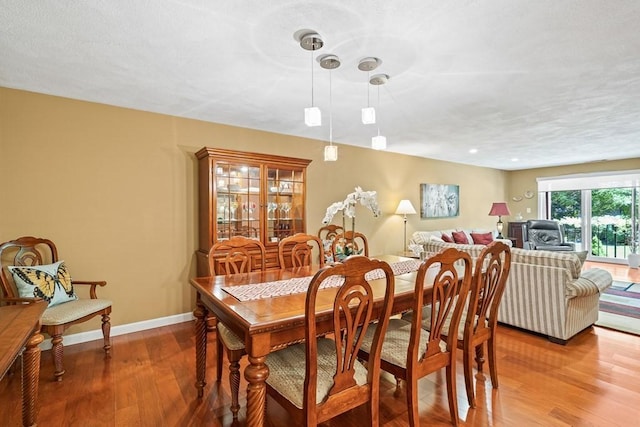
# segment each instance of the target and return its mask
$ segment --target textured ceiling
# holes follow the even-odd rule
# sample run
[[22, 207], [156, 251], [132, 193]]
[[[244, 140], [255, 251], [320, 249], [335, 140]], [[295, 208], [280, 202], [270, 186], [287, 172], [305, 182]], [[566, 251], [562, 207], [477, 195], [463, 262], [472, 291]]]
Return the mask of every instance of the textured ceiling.
[[[357, 0], [294, 1], [232, 0], [136, 1], [114, 0], [65, 1], [57, 0], [20, 1], [0, 0], [0, 86], [328, 141], [329, 73], [315, 62], [315, 104], [323, 110], [323, 127], [309, 128], [303, 124], [303, 109], [311, 104], [311, 53], [302, 49], [292, 35], [300, 29], [314, 29], [324, 38], [325, 46], [315, 54], [337, 54], [343, 65], [332, 72], [334, 142], [368, 147], [378, 125], [361, 125], [359, 110], [367, 104], [367, 73], [356, 69], [360, 59], [373, 55], [383, 60], [376, 72], [390, 74], [391, 80], [379, 89], [378, 126], [388, 142], [388, 151], [508, 170], [640, 157], [640, 0], [483, 0], [475, 1], [413, 0], [401, 1]], [[370, 86], [370, 104], [378, 107], [378, 87]]]

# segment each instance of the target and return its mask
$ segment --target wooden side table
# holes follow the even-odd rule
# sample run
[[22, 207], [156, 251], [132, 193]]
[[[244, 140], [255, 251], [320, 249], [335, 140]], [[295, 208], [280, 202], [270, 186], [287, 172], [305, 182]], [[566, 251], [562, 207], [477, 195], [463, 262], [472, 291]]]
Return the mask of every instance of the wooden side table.
[[40, 330], [40, 320], [48, 304], [42, 300], [28, 304], [20, 304], [0, 307], [0, 381], [4, 376], [9, 368], [22, 352], [22, 414], [23, 426], [36, 426], [38, 409], [37, 400], [41, 350], [38, 345], [44, 340]]

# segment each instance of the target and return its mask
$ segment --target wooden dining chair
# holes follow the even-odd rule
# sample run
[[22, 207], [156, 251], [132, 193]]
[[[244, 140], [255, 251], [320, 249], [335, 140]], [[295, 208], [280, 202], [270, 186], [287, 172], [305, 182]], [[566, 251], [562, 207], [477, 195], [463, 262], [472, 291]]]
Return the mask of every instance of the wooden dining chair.
[[366, 236], [360, 232], [346, 231], [345, 232], [337, 234], [332, 245], [332, 254], [335, 261], [339, 261], [338, 256], [339, 252], [338, 247], [342, 247], [341, 252], [345, 254], [345, 247], [349, 248], [352, 254], [360, 254], [365, 256], [369, 256], [369, 251], [368, 242]]
[[[470, 406], [475, 408], [476, 404], [473, 383], [473, 359], [475, 354], [478, 372], [482, 372], [484, 360], [484, 344], [487, 343], [487, 351], [491, 380], [493, 388], [498, 388], [498, 382], [496, 362], [496, 334], [498, 318], [498, 310], [509, 274], [511, 262], [511, 252], [509, 246], [500, 241], [494, 241], [483, 249], [478, 257], [475, 265], [468, 304], [463, 311], [457, 333], [457, 347], [463, 351], [463, 365], [467, 397]], [[430, 313], [423, 311], [423, 328], [430, 330]], [[450, 326], [447, 321], [441, 333], [446, 337], [449, 333]]]
[[[44, 299], [49, 304], [41, 319], [41, 331], [51, 337], [52, 354], [55, 367], [54, 380], [61, 381], [65, 371], [63, 361], [64, 348], [62, 334], [73, 325], [85, 322], [97, 316], [102, 316], [103, 347], [106, 358], [110, 356], [111, 343], [110, 338], [110, 314], [112, 310], [111, 300], [97, 298], [96, 288], [106, 286], [106, 281], [89, 281], [73, 280], [64, 262], [59, 260], [57, 249], [54, 243], [48, 239], [26, 236], [0, 244], [0, 283], [4, 296], [8, 298], [33, 297]], [[81, 287], [88, 287], [89, 298], [80, 298], [76, 295], [74, 286]]]
[[[318, 264], [319, 268], [324, 267], [325, 261], [323, 251], [323, 245], [320, 239], [315, 236], [303, 233], [297, 233], [292, 236], [288, 236], [280, 241], [278, 247], [278, 252], [279, 264], [282, 269], [286, 268], [308, 266], [312, 265], [314, 252], [315, 251], [318, 257]], [[290, 254], [290, 256], [285, 255]]]
[[325, 262], [333, 262], [334, 260], [332, 248], [334, 240], [336, 236], [344, 231], [343, 227], [338, 225], [333, 224], [329, 224], [320, 228], [318, 232], [318, 236], [321, 240], [323, 244]]
[[[459, 425], [455, 372], [456, 362], [456, 337], [442, 338], [441, 331], [446, 319], [450, 316], [452, 325], [457, 325], [460, 320], [465, 300], [457, 296], [468, 294], [472, 276], [470, 255], [454, 248], [448, 248], [424, 261], [419, 267], [416, 278], [413, 312], [421, 314], [425, 304], [430, 304], [431, 318], [431, 332], [426, 331], [421, 324], [421, 316], [414, 316], [411, 321], [395, 318], [390, 320], [380, 357], [381, 369], [393, 374], [397, 381], [397, 393], [400, 388], [400, 379], [406, 383], [406, 395], [410, 426], [419, 426], [418, 395], [418, 379], [445, 367], [449, 408], [452, 424]], [[375, 361], [375, 356], [369, 351], [373, 342], [373, 337], [369, 332], [365, 337], [359, 356], [367, 361]], [[455, 264], [465, 265], [462, 272]], [[436, 269], [437, 273], [429, 272], [430, 267]]]
[[[305, 307], [305, 341], [268, 354], [266, 362], [270, 372], [267, 381], [267, 392], [294, 417], [294, 425], [314, 426], [360, 405], [367, 404], [372, 426], [379, 426], [379, 355], [381, 351], [383, 337], [390, 317], [395, 283], [392, 269], [387, 262], [354, 255], [343, 263], [325, 267], [315, 274], [308, 289]], [[379, 310], [374, 311], [374, 295], [372, 285], [366, 277], [367, 273], [382, 269], [384, 287], [377, 283], [377, 296], [384, 292], [384, 300]], [[326, 299], [318, 295], [320, 285], [326, 281], [341, 281], [330, 311], [326, 309]], [[371, 362], [365, 367], [356, 357], [362, 344], [364, 335], [370, 335]], [[316, 328], [318, 324], [331, 325], [329, 331], [335, 339], [317, 336], [327, 331]]]
[[[261, 241], [240, 236], [235, 236], [227, 240], [216, 242], [211, 248], [208, 257], [210, 272], [216, 275], [224, 275], [246, 273], [253, 271], [264, 271], [266, 250]], [[239, 408], [240, 360], [246, 353], [244, 341], [222, 323], [218, 321], [217, 326], [217, 381], [221, 381], [222, 371], [222, 360], [225, 353], [229, 362], [229, 378], [232, 398], [231, 411], [234, 419], [237, 419]]]

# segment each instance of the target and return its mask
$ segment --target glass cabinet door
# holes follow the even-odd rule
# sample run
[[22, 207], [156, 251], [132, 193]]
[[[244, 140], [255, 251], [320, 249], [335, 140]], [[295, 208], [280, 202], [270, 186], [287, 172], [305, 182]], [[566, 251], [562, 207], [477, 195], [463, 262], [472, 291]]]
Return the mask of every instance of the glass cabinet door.
[[217, 240], [225, 240], [235, 236], [242, 236], [256, 239], [260, 239], [260, 167], [256, 166], [218, 162], [215, 169], [215, 188], [217, 212], [217, 232], [216, 236]]
[[296, 233], [304, 232], [304, 177], [303, 170], [283, 168], [268, 166], [267, 171], [266, 225], [267, 239], [271, 242], [277, 242], [285, 237], [290, 236]]

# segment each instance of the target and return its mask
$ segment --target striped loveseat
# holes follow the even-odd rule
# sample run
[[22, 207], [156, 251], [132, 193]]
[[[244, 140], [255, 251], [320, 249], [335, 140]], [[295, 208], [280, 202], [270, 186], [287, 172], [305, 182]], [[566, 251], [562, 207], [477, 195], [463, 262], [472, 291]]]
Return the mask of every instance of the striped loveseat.
[[[499, 311], [498, 320], [502, 323], [546, 335], [552, 342], [565, 344], [571, 337], [594, 324], [598, 318], [598, 309], [600, 293], [612, 284], [612, 277], [607, 271], [595, 268], [582, 271], [582, 263], [574, 252], [535, 251], [516, 248], [512, 248], [512, 265]], [[422, 244], [428, 253], [438, 252], [446, 247], [455, 247], [468, 252], [475, 260], [484, 246], [453, 244], [430, 240], [425, 241], [417, 231], [412, 238], [415, 243]]]

